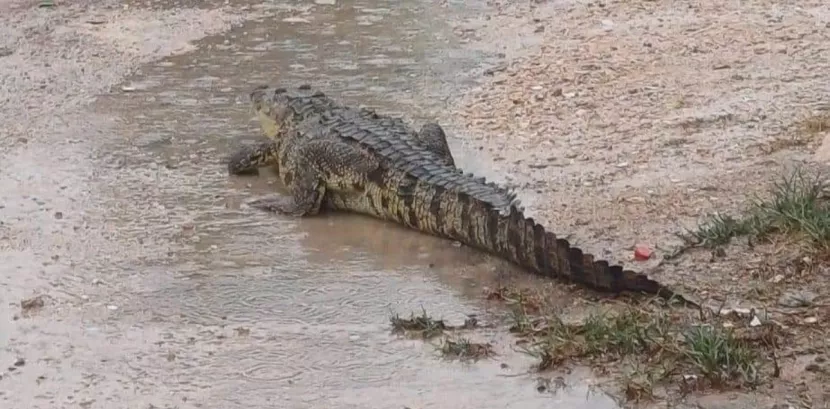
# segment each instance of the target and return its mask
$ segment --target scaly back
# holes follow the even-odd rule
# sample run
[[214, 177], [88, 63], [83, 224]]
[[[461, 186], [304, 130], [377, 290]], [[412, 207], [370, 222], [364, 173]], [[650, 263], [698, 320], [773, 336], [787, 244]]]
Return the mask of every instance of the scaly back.
[[373, 153], [390, 167], [405, 172], [421, 182], [425, 182], [444, 189], [465, 194], [506, 215], [515, 209], [521, 211], [522, 207], [514, 192], [470, 174], [466, 174], [454, 167], [446, 165], [437, 154], [429, 150], [416, 136], [414, 130], [401, 119], [379, 114], [371, 110], [347, 107], [337, 103], [321, 92], [302, 85], [292, 94], [284, 88], [260, 87], [251, 93], [252, 102], [269, 105], [274, 109], [285, 111], [285, 120], [317, 129], [324, 129], [327, 135], [358, 144]]

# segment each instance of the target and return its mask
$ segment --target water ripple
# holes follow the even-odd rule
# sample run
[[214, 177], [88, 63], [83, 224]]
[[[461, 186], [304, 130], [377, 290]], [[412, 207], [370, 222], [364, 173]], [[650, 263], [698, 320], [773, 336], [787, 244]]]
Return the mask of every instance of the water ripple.
[[[435, 359], [432, 345], [401, 340], [389, 334], [388, 314], [418, 312], [423, 306], [436, 316], [459, 322], [474, 308], [459, 301], [456, 273], [449, 268], [444, 280], [426, 257], [445, 251], [446, 243], [367, 218], [328, 216], [296, 219], [241, 207], [247, 198], [274, 193], [279, 189], [267, 171], [255, 178], [228, 177], [223, 160], [241, 144], [261, 139], [247, 104], [250, 87], [264, 83], [312, 83], [343, 100], [403, 114], [415, 121], [445, 106], [418, 95], [452, 93], [456, 73], [479, 64], [480, 54], [448, 52], [441, 38], [452, 38], [450, 26], [436, 21], [451, 10], [425, 3], [357, 0], [330, 7], [302, 7], [289, 13], [315, 23], [284, 23], [290, 4], [268, 4], [274, 15], [244, 24], [228, 36], [212, 38], [196, 51], [152, 64], [130, 82], [136, 92], [110, 94], [100, 99], [97, 108], [120, 119], [117, 131], [100, 139], [96, 177], [100, 179], [105, 238], [123, 247], [115, 259], [101, 259], [89, 265], [123, 293], [112, 316], [113, 337], [130, 336], [136, 346], [122, 354], [135, 373], [129, 374], [146, 387], [163, 388], [188, 399], [188, 405], [226, 408], [305, 407], [472, 407], [505, 407], [497, 402], [531, 408], [549, 406], [550, 400], [540, 398], [530, 382], [516, 386], [494, 376], [499, 369], [467, 369]], [[130, 326], [121, 325], [130, 318], [137, 321]]]

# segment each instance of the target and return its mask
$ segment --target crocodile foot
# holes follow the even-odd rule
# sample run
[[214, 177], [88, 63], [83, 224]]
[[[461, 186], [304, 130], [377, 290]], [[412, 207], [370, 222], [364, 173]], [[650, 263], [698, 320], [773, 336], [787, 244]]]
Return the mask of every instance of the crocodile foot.
[[282, 196], [274, 197], [256, 199], [246, 202], [247, 206], [273, 213], [297, 217], [305, 215], [307, 211], [296, 204], [292, 197]]

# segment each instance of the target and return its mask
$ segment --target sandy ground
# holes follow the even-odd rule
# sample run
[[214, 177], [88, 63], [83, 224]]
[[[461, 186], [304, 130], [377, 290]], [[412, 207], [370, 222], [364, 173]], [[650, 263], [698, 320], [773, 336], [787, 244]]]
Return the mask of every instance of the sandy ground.
[[[471, 145], [492, 151], [496, 166], [520, 186], [530, 214], [592, 253], [631, 264], [631, 246], [638, 242], [666, 248], [678, 243], [672, 234], [709, 212], [738, 209], [749, 193], [766, 189], [765, 182], [796, 161], [819, 165], [813, 158], [821, 140], [800, 140], [797, 125], [801, 119], [830, 108], [826, 76], [830, 63], [830, 7], [817, 1], [780, 2], [760, 1], [702, 1], [693, 6], [680, 1], [576, 2], [562, 1], [500, 6], [502, 12], [487, 21], [471, 21], [462, 34], [474, 41], [503, 42], [508, 62], [483, 78], [481, 86], [460, 100], [456, 112], [467, 125]], [[37, 8], [34, 2], [0, 0], [0, 141], [0, 315], [17, 320], [0, 324], [0, 399], [7, 408], [64, 407], [104, 407], [87, 388], [164, 396], [165, 387], [109, 374], [106, 363], [118, 362], [120, 352], [92, 337], [84, 346], [64, 341], [85, 336], [79, 328], [97, 317], [81, 314], [75, 294], [102, 292], [95, 282], [76, 280], [72, 258], [112, 258], [129, 249], [110, 248], [105, 234], [93, 234], [97, 212], [86, 207], [93, 172], [87, 167], [85, 129], [103, 129], [82, 111], [95, 95], [104, 93], [141, 64], [166, 55], [189, 51], [189, 42], [230, 28], [245, 10], [180, 8], [168, 11], [104, 2], [60, 2], [56, 8]], [[708, 254], [691, 255], [675, 265], [659, 264], [659, 256], [635, 267], [700, 297], [715, 296], [739, 303], [745, 290], [741, 253], [711, 264]], [[798, 384], [809, 375], [794, 369], [786, 396], [809, 395], [816, 406], [828, 400], [821, 390]], [[21, 317], [19, 300], [44, 292], [49, 293], [43, 314]], [[50, 359], [21, 360], [35, 345]], [[730, 407], [731, 403], [699, 401], [702, 407]], [[544, 41], [522, 41], [524, 35], [542, 36]], [[72, 401], [56, 402], [54, 397], [70, 395]], [[35, 364], [39, 371], [20, 371]], [[80, 215], [69, 224], [66, 215]]]
[[[714, 259], [708, 251], [693, 252], [672, 263], [662, 262], [663, 255], [682, 243], [674, 234], [693, 226], [711, 212], [733, 213], [745, 205], [752, 194], [764, 194], [771, 181], [796, 165], [823, 170], [828, 159], [821, 141], [828, 133], [808, 134], [801, 128], [804, 119], [830, 112], [828, 73], [830, 66], [830, 6], [821, 1], [717, 1], [688, 2], [674, 1], [558, 1], [499, 4], [500, 13], [485, 20], [471, 20], [457, 31], [472, 43], [502, 43], [508, 58], [506, 63], [483, 73], [479, 88], [459, 99], [455, 113], [464, 119], [468, 144], [495, 156], [495, 166], [519, 187], [532, 216], [541, 220], [556, 233], [573, 238], [578, 246], [599, 256], [621, 262], [700, 299], [729, 306], [770, 307], [793, 322], [809, 318], [827, 320], [826, 310], [793, 312], [774, 304], [783, 292], [812, 288], [826, 297], [827, 272], [801, 279], [791, 266], [798, 260], [740, 248], [728, 250], [726, 256]], [[775, 391], [781, 396], [757, 404], [804, 401], [798, 395], [813, 398], [808, 407], [826, 407], [828, 399], [819, 379], [802, 371], [814, 355], [787, 361], [795, 366], [784, 374], [786, 386]], [[648, 262], [634, 262], [632, 249], [638, 242], [657, 250]], [[770, 295], [762, 302], [750, 296], [761, 288]], [[826, 341], [820, 340], [801, 351], [816, 347], [827, 351]], [[516, 37], [500, 35], [494, 27], [518, 33]], [[806, 325], [804, 329], [821, 335], [824, 330]], [[541, 35], [543, 40], [521, 41]]]
[[[7, 408], [66, 407], [130, 407], [143, 397], [166, 396], [165, 387], [129, 380], [122, 364], [123, 352], [93, 332], [101, 315], [83, 308], [81, 294], [103, 295], [108, 291], [90, 272], [77, 270], [91, 268], [89, 262], [103, 263], [127, 255], [124, 248], [115, 247], [102, 230], [101, 210], [90, 206], [95, 169], [90, 165], [90, 141], [82, 138], [101, 136], [103, 128], [83, 110], [95, 96], [106, 92], [144, 62], [191, 49], [189, 42], [227, 29], [241, 17], [225, 7], [206, 10], [179, 8], [174, 11], [152, 10], [111, 1], [58, 2], [54, 8], [38, 8], [35, 1], [0, 1], [0, 147], [0, 317], [0, 406]], [[49, 294], [28, 303], [21, 312], [21, 300], [40, 294]], [[131, 393], [112, 393], [127, 388]]]

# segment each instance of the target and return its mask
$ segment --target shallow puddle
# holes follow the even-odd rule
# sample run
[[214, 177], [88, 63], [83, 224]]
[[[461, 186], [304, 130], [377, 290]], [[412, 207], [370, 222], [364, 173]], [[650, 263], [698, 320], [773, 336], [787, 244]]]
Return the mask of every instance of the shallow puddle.
[[[239, 207], [244, 200], [282, 190], [272, 174], [263, 171], [259, 177], [228, 177], [223, 161], [237, 146], [260, 139], [246, 101], [251, 87], [265, 83], [312, 84], [340, 100], [376, 107], [387, 113], [400, 114], [417, 123], [444, 107], [442, 100], [470, 80], [457, 75], [488, 58], [455, 45], [449, 21], [478, 9], [444, 8], [428, 2], [360, 1], [291, 9], [274, 6], [269, 17], [250, 22], [222, 36], [206, 39], [198, 51], [164, 60], [146, 67], [122, 86], [122, 91], [99, 99], [96, 110], [117, 120], [114, 133], [103, 138], [98, 149], [100, 189], [111, 239], [123, 244], [124, 258], [98, 262], [103, 279], [121, 283], [123, 290], [109, 329], [88, 328], [90, 334], [120, 330], [132, 376], [156, 380], [188, 406], [226, 408], [290, 407], [295, 408], [470, 408], [615, 407], [609, 397], [591, 393], [586, 385], [578, 382], [557, 393], [538, 392], [535, 375], [522, 375], [535, 360], [512, 350], [510, 338], [499, 332], [476, 332], [472, 339], [496, 342], [498, 357], [472, 364], [441, 360], [429, 343], [400, 339], [390, 334], [389, 313], [410, 314], [424, 308], [431, 314], [460, 324], [468, 313], [489, 318], [481, 303], [481, 286], [491, 285], [501, 265], [476, 252], [390, 224], [359, 216], [337, 214], [297, 220]], [[480, 173], [487, 168], [456, 148], [460, 166]], [[153, 353], [145, 353], [148, 341], [153, 343]]]

